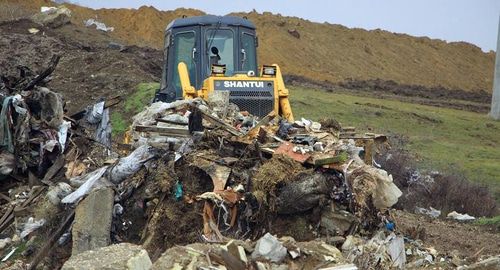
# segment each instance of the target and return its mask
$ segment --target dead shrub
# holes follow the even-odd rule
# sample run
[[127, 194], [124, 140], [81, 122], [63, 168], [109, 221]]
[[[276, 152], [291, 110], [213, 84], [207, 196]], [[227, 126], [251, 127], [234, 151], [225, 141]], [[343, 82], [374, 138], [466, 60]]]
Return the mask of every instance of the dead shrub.
[[477, 217], [484, 216], [494, 216], [498, 211], [495, 199], [488, 189], [488, 188], [469, 181], [463, 176], [456, 173], [440, 173], [434, 172], [422, 174], [418, 168], [415, 156], [407, 150], [405, 146], [407, 142], [406, 138], [399, 136], [392, 136], [390, 142], [391, 147], [382, 150], [377, 158], [378, 163], [390, 174], [392, 174], [394, 182], [401, 190], [403, 194], [396, 205], [396, 208], [400, 208], [412, 212], [418, 207], [422, 207], [426, 208], [431, 206], [442, 211], [445, 214], [452, 211], [456, 211], [460, 213], [466, 213]]

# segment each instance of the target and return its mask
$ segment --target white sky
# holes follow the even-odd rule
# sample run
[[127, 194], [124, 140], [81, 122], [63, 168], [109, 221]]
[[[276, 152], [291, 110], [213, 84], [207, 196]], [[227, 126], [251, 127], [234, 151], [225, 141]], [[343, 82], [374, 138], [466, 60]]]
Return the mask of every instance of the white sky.
[[75, 0], [77, 4], [94, 8], [137, 8], [143, 5], [153, 6], [161, 10], [170, 10], [182, 7], [199, 9], [210, 14], [223, 15], [231, 12], [256, 10], [260, 13], [268, 11], [286, 16], [296, 16], [316, 22], [327, 22], [344, 25], [348, 27], [357, 27], [370, 30], [378, 28], [394, 32], [405, 33], [416, 36], [427, 36], [452, 41], [465, 41], [477, 45], [485, 51], [496, 50], [496, 44], [500, 11], [500, 0], [359, 0], [321, 0], [317, 1], [291, 0], [254, 0], [250, 1], [236, 0], [146, 0], [142, 1], [130, 0]]

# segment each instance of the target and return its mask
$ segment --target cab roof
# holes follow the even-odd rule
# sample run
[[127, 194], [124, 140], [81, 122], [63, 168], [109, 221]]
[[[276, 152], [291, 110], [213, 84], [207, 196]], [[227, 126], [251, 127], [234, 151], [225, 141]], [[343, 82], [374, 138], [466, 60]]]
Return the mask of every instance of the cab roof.
[[207, 15], [199, 16], [183, 18], [176, 19], [169, 23], [166, 29], [167, 30], [174, 28], [189, 26], [204, 25], [216, 25], [219, 23], [223, 26], [241, 26], [253, 29], [255, 29], [255, 25], [250, 21], [244, 18], [233, 16], [223, 16]]

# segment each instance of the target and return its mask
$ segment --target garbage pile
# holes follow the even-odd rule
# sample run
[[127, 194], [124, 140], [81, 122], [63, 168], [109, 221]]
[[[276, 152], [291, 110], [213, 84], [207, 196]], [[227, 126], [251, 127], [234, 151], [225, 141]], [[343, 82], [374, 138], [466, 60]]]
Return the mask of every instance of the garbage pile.
[[198, 99], [153, 103], [134, 117], [123, 143], [112, 142], [109, 108], [119, 102], [119, 97], [101, 99], [78, 112], [70, 114], [65, 111], [63, 97], [45, 87], [59, 59], [56, 55], [47, 69], [37, 74], [26, 67], [19, 67], [19, 77], [1, 77], [2, 108], [0, 115], [0, 172], [3, 178], [0, 193], [0, 242], [1, 268], [21, 266], [32, 270], [41, 265], [50, 269], [88, 269], [88, 265], [99, 265], [108, 269], [166, 269], [187, 267], [205, 269], [279, 269], [288, 267], [310, 269], [353, 269], [402, 268], [409, 263], [432, 264], [438, 256], [398, 234], [389, 210], [402, 194], [386, 171], [378, 167], [373, 157], [379, 146], [385, 144], [386, 136], [374, 134], [357, 134], [354, 128], [342, 126], [332, 118], [317, 122], [305, 119], [289, 122], [272, 113], [261, 119], [239, 109], [228, 101], [228, 95], [222, 92], [212, 94], [207, 101]]
[[52, 79], [51, 75], [59, 62], [60, 56], [54, 54], [46, 69], [36, 72], [25, 66], [17, 66], [18, 76], [4, 74], [0, 76], [0, 96], [1, 100], [0, 121], [0, 232], [2, 236], [0, 248], [3, 254], [3, 262], [20, 255], [33, 255], [35, 248], [29, 244], [27, 250], [22, 250], [27, 241], [34, 241], [33, 235], [41, 228], [50, 229], [46, 226], [53, 226], [68, 214], [68, 210], [63, 208], [61, 202], [67, 195], [71, 195], [76, 184], [68, 181], [70, 178], [74, 181], [94, 168], [100, 168], [106, 159], [110, 158], [111, 130], [109, 123], [109, 107], [118, 103], [117, 99], [102, 100], [74, 114], [68, 115], [65, 109], [65, 101], [61, 95], [46, 87]]

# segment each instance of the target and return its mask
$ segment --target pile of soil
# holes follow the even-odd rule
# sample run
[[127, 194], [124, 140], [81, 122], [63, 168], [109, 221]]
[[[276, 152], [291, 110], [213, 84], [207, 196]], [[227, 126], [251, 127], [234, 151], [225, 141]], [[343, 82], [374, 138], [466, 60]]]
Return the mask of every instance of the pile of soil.
[[[256, 24], [259, 36], [259, 63], [278, 63], [286, 74], [303, 76], [316, 81], [341, 82], [349, 79], [358, 80], [381, 79], [387, 81], [391, 80], [401, 84], [418, 85], [471, 91], [482, 90], [491, 92], [495, 52], [485, 53], [477, 46], [464, 42], [450, 42], [424, 37], [417, 37], [380, 30], [369, 31], [356, 28], [351, 29], [340, 25], [325, 23], [316, 23], [294, 17], [287, 17], [266, 12], [262, 14], [251, 12], [231, 14], [247, 18]], [[167, 24], [172, 20], [180, 17], [202, 15], [202, 11], [190, 9], [179, 9], [171, 11], [160, 11], [152, 7], [144, 6], [138, 9], [100, 9], [96, 10], [69, 4], [65, 4], [73, 11], [72, 22], [76, 25], [83, 25], [84, 20], [94, 18], [115, 29], [110, 36], [124, 43], [157, 48], [162, 48], [163, 40], [163, 32]], [[7, 0], [5, 4], [15, 5], [11, 9], [20, 16], [38, 11], [40, 6], [52, 6], [56, 4], [49, 0], [22, 1], [16, 0]], [[5, 8], [3, 16], [0, 11], [0, 21], [4, 17], [13, 17], [12, 13]]]
[[[142, 82], [159, 81], [161, 71], [162, 53], [155, 49], [131, 46], [122, 51], [110, 48], [109, 43], [116, 40], [94, 29], [88, 29], [71, 24], [55, 29], [44, 28], [26, 19], [16, 21], [0, 23], [0, 66], [4, 67], [3, 73], [13, 76], [19, 72], [16, 67], [20, 65], [30, 67], [36, 72], [43, 68], [52, 55], [57, 54], [61, 56], [60, 62], [52, 76], [52, 81], [47, 85], [55, 91], [62, 94], [67, 102], [66, 107], [69, 116], [73, 112], [77, 112], [101, 97], [126, 96], [134, 92], [138, 84]], [[36, 28], [40, 30], [37, 34], [28, 34], [29, 28]]]

